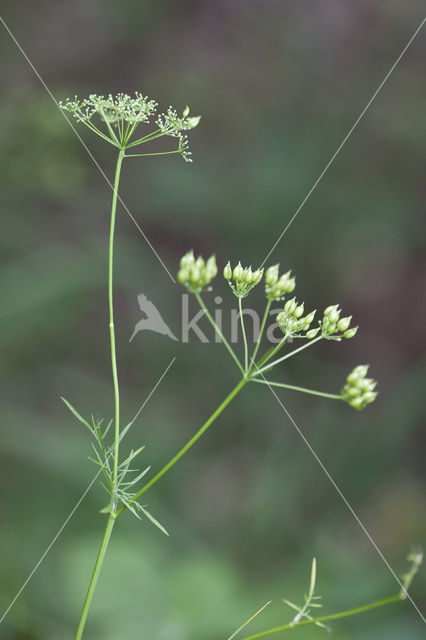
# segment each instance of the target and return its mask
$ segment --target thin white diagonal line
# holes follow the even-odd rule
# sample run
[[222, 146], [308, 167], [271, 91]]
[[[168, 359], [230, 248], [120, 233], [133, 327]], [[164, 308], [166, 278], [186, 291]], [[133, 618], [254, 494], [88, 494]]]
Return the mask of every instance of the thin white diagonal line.
[[401, 591], [410, 602], [417, 612], [424, 623], [426, 624], [426, 619], [402, 583], [398, 576], [392, 568], [382, 552], [373, 538], [334, 480], [317, 454], [280, 399], [272, 387], [268, 382], [261, 372], [261, 375], [268, 387], [302, 439], [330, 482], [365, 534], [374, 548], [377, 552], [401, 588]]
[[317, 179], [314, 183], [288, 223], [262, 262], [261, 267], [263, 267], [265, 263], [273, 252], [312, 194], [352, 134], [383, 87], [407, 51], [422, 28], [426, 21], [426, 16], [425, 16], [405, 46], [400, 54], [387, 73], [384, 78], [367, 103], [364, 108], [327, 163]]
[[[102, 466], [94, 477], [73, 508], [35, 565], [3, 614], [0, 619], [0, 624], [2, 623], [38, 569], [72, 517], [98, 478], [104, 468]], [[157, 381], [133, 419], [131, 421], [126, 428], [126, 434], [154, 393], [177, 358], [173, 356], [173, 358]], [[113, 453], [113, 449], [108, 456], [111, 457]], [[122, 438], [124, 434], [120, 438], [120, 443]]]
[[102, 471], [102, 467], [96, 474], [73, 508], [47, 547], [38, 561], [35, 565], [5, 611], [0, 619], [0, 624], [2, 623], [18, 599], [29, 582], [40, 566], [70, 520], [90, 490]]
[[[115, 192], [114, 186], [87, 146], [67, 115], [60, 109], [59, 104], [55, 97], [30, 59], [2, 17], [0, 15], [0, 21], [33, 71], [48, 94], [58, 108], [62, 115], [65, 119], [82, 145], [92, 161], [99, 171], [111, 189], [114, 194]], [[177, 282], [170, 272], [147, 236], [131, 213], [119, 194], [117, 193], [117, 198], [135, 225], [150, 248], [173, 282]]]
[[128, 429], [135, 422], [157, 388], [162, 381], [169, 370], [176, 360], [176, 356], [172, 358], [172, 359], [167, 367], [145, 400], [134, 417], [131, 421], [126, 428]]

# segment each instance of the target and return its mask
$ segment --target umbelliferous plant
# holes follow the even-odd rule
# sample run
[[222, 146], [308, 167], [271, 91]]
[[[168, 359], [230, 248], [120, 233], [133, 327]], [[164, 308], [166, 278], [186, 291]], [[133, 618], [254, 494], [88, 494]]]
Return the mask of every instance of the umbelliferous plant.
[[[226, 348], [241, 377], [236, 385], [188, 442], [151, 479], [145, 480], [151, 468], [138, 469], [137, 465], [143, 446], [122, 457], [120, 443], [133, 423], [123, 427], [120, 420], [120, 396], [115, 337], [113, 284], [115, 227], [119, 184], [123, 161], [129, 158], [176, 154], [191, 163], [187, 132], [198, 125], [200, 116], [191, 116], [187, 106], [181, 115], [170, 106], [165, 113], [158, 114], [156, 102], [138, 93], [131, 96], [124, 94], [108, 97], [92, 95], [82, 101], [76, 97], [61, 104], [61, 108], [70, 113], [91, 131], [116, 148], [117, 156], [111, 209], [108, 251], [108, 306], [114, 409], [114, 418], [105, 424], [101, 419], [85, 419], [68, 400], [63, 399], [68, 408], [90, 432], [94, 454], [90, 459], [99, 467], [109, 502], [101, 511], [106, 519], [104, 532], [75, 635], [76, 640], [82, 638], [93, 597], [113, 530], [118, 517], [126, 510], [140, 519], [145, 518], [166, 534], [166, 530], [139, 500], [155, 484], [161, 479], [200, 438], [243, 388], [254, 383], [283, 388], [347, 403], [360, 411], [376, 399], [375, 382], [367, 376], [368, 365], [358, 365], [348, 375], [341, 391], [337, 393], [310, 389], [269, 379], [270, 373], [285, 361], [322, 340], [337, 342], [355, 337], [357, 326], [351, 326], [351, 316], [343, 316], [338, 305], [328, 305], [317, 322], [315, 310], [305, 311], [305, 304], [290, 296], [295, 291], [296, 281], [290, 271], [280, 275], [279, 265], [273, 265], [266, 269], [226, 265], [223, 269], [223, 275], [238, 302], [244, 353], [241, 359], [214, 320], [201, 294], [210, 288], [218, 272], [214, 255], [206, 260], [190, 251], [181, 259], [178, 280], [195, 297]], [[259, 333], [253, 349], [249, 350], [242, 301], [264, 280], [266, 303]], [[312, 566], [310, 588], [305, 604], [300, 606], [287, 602], [297, 613], [293, 621], [287, 625], [255, 635], [252, 639], [304, 624], [315, 623], [322, 626], [322, 619], [315, 619], [310, 611], [319, 605], [315, 590], [316, 562]], [[258, 357], [273, 302], [283, 304], [275, 320], [281, 332], [280, 340], [262, 355]], [[399, 595], [340, 614], [333, 614], [331, 618], [341, 617], [380, 606], [405, 597], [410, 582], [421, 561], [418, 553], [411, 558], [411, 567]], [[177, 142], [175, 148], [141, 153], [137, 152], [141, 145], [162, 138], [173, 138]], [[229, 637], [234, 638], [254, 616]], [[296, 340], [301, 341], [301, 346], [288, 348]]]

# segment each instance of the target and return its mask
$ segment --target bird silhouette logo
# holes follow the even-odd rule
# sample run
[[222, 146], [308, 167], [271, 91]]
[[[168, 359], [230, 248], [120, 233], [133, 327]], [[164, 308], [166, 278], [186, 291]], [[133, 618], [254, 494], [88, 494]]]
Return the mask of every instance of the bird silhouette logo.
[[137, 333], [141, 331], [148, 330], [156, 332], [167, 336], [173, 340], [177, 341], [178, 339], [172, 332], [168, 326], [164, 321], [160, 313], [156, 307], [144, 294], [140, 293], [138, 296], [138, 302], [140, 310], [147, 316], [136, 323], [132, 336], [128, 339], [130, 343]]

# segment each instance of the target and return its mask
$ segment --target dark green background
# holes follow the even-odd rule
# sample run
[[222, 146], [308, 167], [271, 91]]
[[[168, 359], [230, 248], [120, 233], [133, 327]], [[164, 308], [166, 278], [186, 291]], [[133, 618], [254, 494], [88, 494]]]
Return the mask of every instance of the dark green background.
[[[55, 96], [140, 90], [166, 107], [170, 103], [204, 117], [191, 136], [193, 166], [174, 158], [131, 161], [125, 165], [121, 189], [126, 204], [172, 273], [188, 247], [208, 255], [214, 251], [221, 266], [229, 259], [259, 265], [424, 16], [423, 2], [320, 1], [307, 3], [250, 0], [19, 2], [2, 1], [2, 16]], [[355, 341], [321, 345], [288, 364], [281, 379], [334, 392], [354, 364], [371, 362], [371, 374], [381, 382], [377, 403], [361, 414], [344, 405], [282, 391], [279, 396], [397, 573], [402, 572], [409, 546], [425, 541], [424, 393], [426, 381], [425, 341], [425, 68], [426, 34], [422, 31], [270, 259], [297, 274], [297, 294], [311, 308], [339, 302], [361, 328]], [[1, 302], [1, 459], [2, 515], [0, 565], [1, 605], [5, 609], [93, 476], [87, 435], [58, 398], [66, 395], [84, 414], [112, 415], [112, 401], [106, 312], [107, 226], [111, 191], [5, 29], [0, 24]], [[284, 623], [292, 617], [280, 599], [302, 600], [313, 555], [318, 559], [318, 585], [326, 613], [393, 594], [399, 587], [270, 392], [256, 386], [247, 388], [188, 456], [147, 495], [147, 504], [171, 533], [169, 540], [147, 522], [123, 516], [116, 529], [89, 621], [87, 640], [223, 640], [267, 599], [274, 602], [251, 629]], [[176, 362], [140, 417], [126, 446], [147, 444], [142, 460], [156, 470], [181, 446], [236, 383], [235, 369], [221, 345], [178, 344], [156, 334], [140, 333], [129, 346], [128, 340], [139, 315], [136, 297], [141, 290], [156, 303], [174, 331], [180, 332], [180, 288], [173, 284], [124, 210], [119, 211], [116, 260], [118, 351], [124, 421], [134, 415], [173, 356]], [[88, 495], [0, 627], [4, 640], [71, 639], [101, 534], [105, 497], [98, 487]], [[417, 640], [424, 636], [424, 623], [407, 603], [332, 625], [338, 640]], [[114, 167], [114, 149], [78, 129], [109, 177]], [[424, 608], [426, 581], [420, 574], [413, 587], [413, 599]], [[235, 302], [221, 277], [215, 286], [227, 309]], [[302, 639], [322, 637], [325, 631], [307, 628], [288, 633]]]

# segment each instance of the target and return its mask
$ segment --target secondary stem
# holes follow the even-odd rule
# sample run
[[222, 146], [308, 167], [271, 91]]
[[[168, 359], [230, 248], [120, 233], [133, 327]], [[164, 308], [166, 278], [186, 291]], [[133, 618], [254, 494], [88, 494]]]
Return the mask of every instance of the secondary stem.
[[249, 374], [255, 365], [255, 359], [259, 349], [262, 339], [266, 323], [271, 305], [271, 301], [268, 300], [263, 317], [260, 329], [259, 334], [251, 359], [251, 364], [249, 368]]
[[[317, 337], [317, 338], [310, 340], [306, 343], [300, 347], [290, 352], [278, 359], [256, 371], [253, 375], [257, 376], [258, 375], [272, 368], [281, 362], [291, 357], [297, 353], [309, 347], [315, 343], [322, 339], [322, 336]], [[272, 357], [273, 353], [268, 357], [268, 361]]]
[[204, 311], [207, 318], [212, 325], [235, 362], [243, 375], [245, 376], [245, 372], [238, 358], [227, 340], [219, 328], [209, 312], [206, 306], [199, 293], [195, 292], [196, 299], [201, 307]]
[[247, 375], [248, 367], [248, 347], [244, 320], [242, 306], [242, 302], [241, 297], [238, 298], [239, 308], [239, 312], [242, 331], [244, 346], [244, 370]]
[[376, 601], [372, 603], [352, 609], [311, 619], [305, 619], [295, 623], [291, 623], [266, 630], [243, 638], [242, 640], [257, 640], [264, 637], [287, 630], [293, 629], [300, 626], [310, 625], [315, 623], [338, 619], [358, 614], [400, 601], [402, 596], [398, 595]]
[[[197, 441], [201, 436], [224, 410], [233, 399], [245, 385], [249, 381], [243, 377], [240, 381], [228, 395], [220, 405], [204, 423], [201, 427], [194, 435], [179, 451], [142, 489], [134, 496], [134, 500], [136, 500], [157, 482], [160, 478], [166, 474], [169, 469], [175, 465], [178, 461]], [[126, 509], [126, 506], [122, 506], [116, 513], [116, 516]]]
[[180, 149], [176, 150], [163, 152], [148, 153], [138, 154], [126, 154], [125, 158], [126, 157], [129, 158], [134, 157], [138, 157], [159, 156], [169, 155], [173, 154], [180, 153]]
[[257, 383], [264, 384], [269, 386], [278, 387], [282, 388], [301, 392], [326, 398], [340, 400], [342, 399], [341, 395], [333, 394], [325, 392], [318, 391], [297, 386], [277, 382], [273, 382], [265, 379], [262, 380], [253, 378], [252, 381]]

